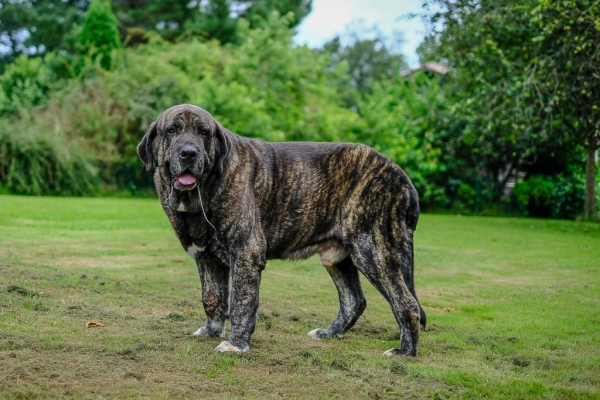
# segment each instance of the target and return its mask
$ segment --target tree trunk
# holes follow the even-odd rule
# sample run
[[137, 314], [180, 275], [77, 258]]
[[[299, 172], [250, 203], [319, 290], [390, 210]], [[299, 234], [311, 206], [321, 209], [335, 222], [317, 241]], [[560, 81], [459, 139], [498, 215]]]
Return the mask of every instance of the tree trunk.
[[595, 193], [595, 152], [596, 150], [595, 146], [589, 145], [587, 148], [586, 177], [586, 185], [585, 202], [584, 217], [586, 220], [590, 220], [594, 221], [597, 220], [597, 205]]

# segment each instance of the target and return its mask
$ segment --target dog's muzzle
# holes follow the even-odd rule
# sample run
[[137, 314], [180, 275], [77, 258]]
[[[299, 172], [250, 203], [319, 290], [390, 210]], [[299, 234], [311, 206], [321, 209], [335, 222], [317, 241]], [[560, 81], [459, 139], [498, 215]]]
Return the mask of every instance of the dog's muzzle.
[[178, 166], [178, 170], [183, 172], [173, 174], [176, 178], [174, 186], [176, 190], [187, 191], [195, 189], [197, 185], [197, 180], [196, 176], [200, 176], [193, 173], [193, 172], [199, 164], [201, 165], [199, 158], [199, 152], [195, 147], [188, 144], [179, 149], [176, 155], [176, 163], [171, 163]]

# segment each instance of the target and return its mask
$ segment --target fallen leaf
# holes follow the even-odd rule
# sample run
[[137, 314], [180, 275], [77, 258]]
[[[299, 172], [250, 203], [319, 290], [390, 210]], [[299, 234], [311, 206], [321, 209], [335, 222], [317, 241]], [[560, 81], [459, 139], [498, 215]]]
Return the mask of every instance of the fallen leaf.
[[95, 321], [91, 321], [86, 324], [86, 329], [90, 327], [103, 327], [106, 325]]
[[24, 383], [24, 380], [22, 378], [18, 378], [13, 381], [16, 383]]

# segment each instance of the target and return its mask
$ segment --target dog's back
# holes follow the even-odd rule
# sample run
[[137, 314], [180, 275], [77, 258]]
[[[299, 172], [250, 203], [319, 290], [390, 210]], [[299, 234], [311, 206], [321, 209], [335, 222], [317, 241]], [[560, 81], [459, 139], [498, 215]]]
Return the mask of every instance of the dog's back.
[[371, 231], [374, 222], [384, 220], [397, 233], [407, 228], [414, 232], [418, 218], [419, 210], [417, 193], [408, 177], [401, 168], [386, 157], [366, 145], [345, 143], [296, 142], [270, 143], [259, 140], [247, 140], [246, 144], [252, 148], [260, 165], [255, 176], [257, 196], [261, 204], [261, 219], [268, 245], [267, 258], [305, 258], [317, 252], [309, 249], [320, 243], [335, 240], [343, 242], [362, 231]]

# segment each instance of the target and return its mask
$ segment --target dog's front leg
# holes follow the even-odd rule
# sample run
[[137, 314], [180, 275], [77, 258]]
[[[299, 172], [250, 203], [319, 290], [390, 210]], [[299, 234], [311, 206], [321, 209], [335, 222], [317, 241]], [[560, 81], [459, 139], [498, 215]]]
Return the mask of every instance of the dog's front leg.
[[198, 260], [197, 264], [202, 286], [202, 296], [203, 304], [207, 317], [206, 325], [192, 334], [195, 336], [224, 337], [228, 315], [229, 285], [229, 268], [216, 262], [202, 260]]
[[264, 260], [262, 263], [248, 260], [238, 259], [232, 267], [232, 279], [230, 309], [231, 332], [228, 341], [223, 341], [215, 350], [219, 352], [245, 352], [249, 350], [249, 344], [250, 338], [256, 326], [259, 301], [259, 289], [261, 277], [261, 272], [264, 267]]

